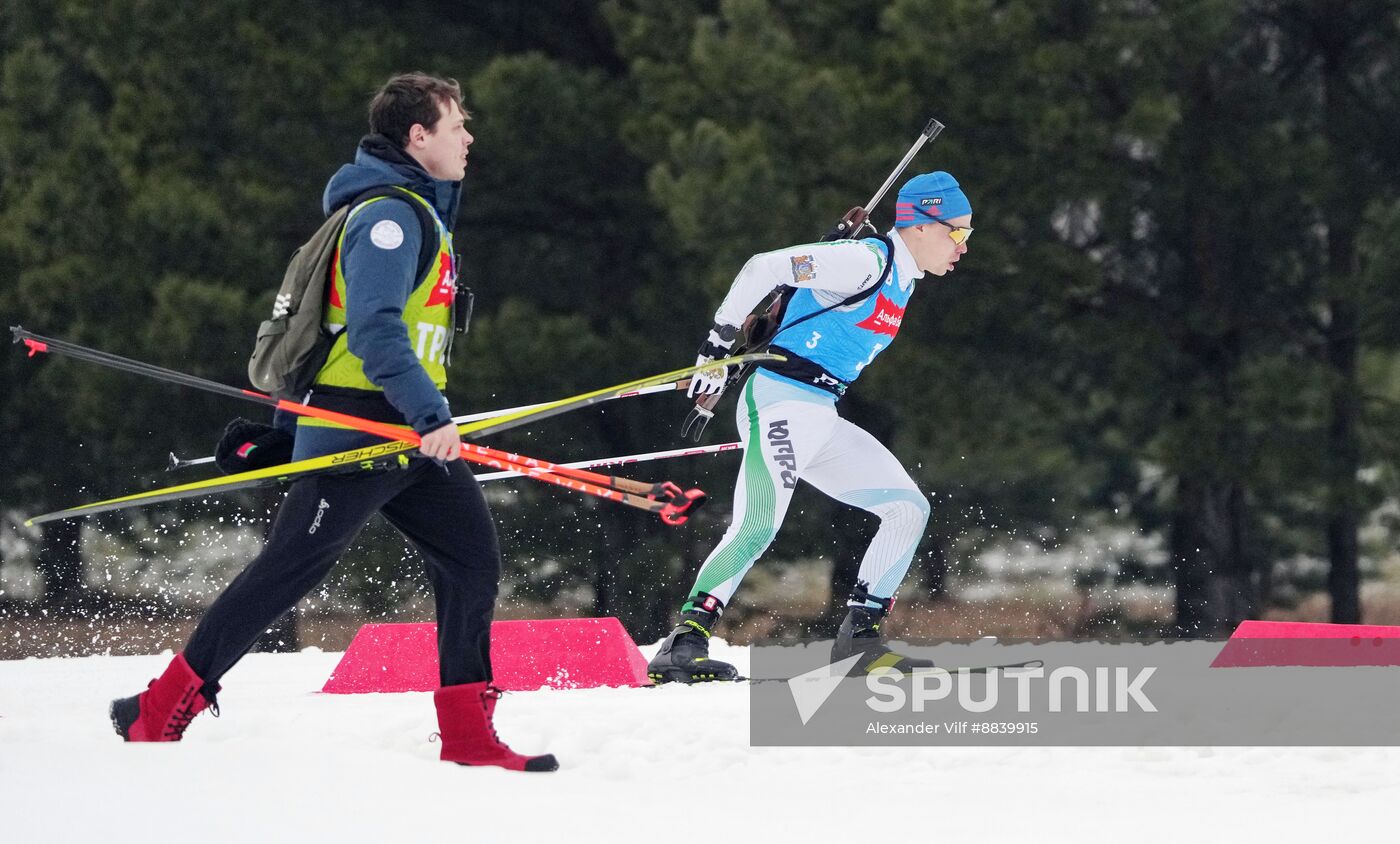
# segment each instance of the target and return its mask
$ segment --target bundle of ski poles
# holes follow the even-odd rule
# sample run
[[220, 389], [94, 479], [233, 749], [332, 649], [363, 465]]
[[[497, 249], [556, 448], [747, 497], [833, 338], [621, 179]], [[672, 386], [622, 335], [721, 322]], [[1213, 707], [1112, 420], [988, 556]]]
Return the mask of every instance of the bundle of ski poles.
[[[217, 382], [34, 333], [17, 326], [11, 329], [15, 343], [25, 343], [31, 357], [41, 353], [55, 353], [175, 384], [250, 401], [299, 415], [312, 417], [381, 437], [388, 442], [269, 467], [100, 501], [33, 517], [26, 525], [217, 493], [283, 483], [312, 474], [403, 467], [422, 437], [410, 429], [353, 416]], [[699, 488], [685, 489], [670, 481], [652, 483], [600, 472], [574, 464], [560, 464], [462, 441], [459, 454], [462, 459], [516, 476], [523, 476], [656, 514], [668, 525], [681, 525], [706, 499]], [[469, 417], [457, 425], [460, 437], [495, 433], [616, 398], [672, 389], [701, 368], [690, 367], [554, 401]], [[696, 448], [592, 462], [596, 464], [695, 453]], [[761, 360], [781, 360], [777, 355], [739, 355], [722, 363], [740, 365]]]

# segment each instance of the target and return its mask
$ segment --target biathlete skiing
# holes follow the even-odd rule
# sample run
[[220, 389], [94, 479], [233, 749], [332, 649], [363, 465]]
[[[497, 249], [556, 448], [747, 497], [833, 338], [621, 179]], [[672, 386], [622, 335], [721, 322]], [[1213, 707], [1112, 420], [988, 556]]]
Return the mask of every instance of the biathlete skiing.
[[[515, 753], [497, 737], [492, 721], [499, 693], [491, 684], [490, 631], [502, 559], [493, 521], [477, 481], [458, 456], [462, 444], [444, 396], [456, 287], [452, 233], [473, 135], [466, 129], [461, 89], [454, 80], [409, 73], [391, 78], [370, 102], [370, 134], [361, 141], [353, 164], [344, 165], [327, 184], [323, 206], [328, 217], [349, 207], [332, 266], [322, 324], [334, 340], [311, 385], [309, 404], [411, 429], [422, 437], [417, 453], [402, 469], [313, 475], [293, 480], [274, 520], [266, 546], [210, 606], [185, 648], [143, 693], [111, 703], [114, 729], [128, 742], [180, 741], [194, 716], [215, 706], [221, 679], [241, 659], [261, 633], [319, 583], [376, 511], [408, 538], [425, 558], [436, 604], [441, 687], [434, 694], [443, 761], [524, 771], [552, 771], [558, 767], [553, 755], [528, 756]], [[297, 425], [292, 457], [301, 460], [383, 441], [371, 435], [303, 416]]]
[[[884, 648], [880, 630], [931, 514], [928, 500], [894, 455], [869, 433], [839, 416], [835, 405], [857, 378], [896, 339], [917, 280], [926, 273], [942, 277], [967, 253], [973, 209], [956, 179], [940, 170], [912, 178], [899, 190], [894, 227], [885, 235], [811, 243], [756, 255], [745, 264], [716, 312], [713, 326], [699, 351], [697, 365], [725, 357], [736, 344], [747, 316], [777, 288], [789, 297], [768, 350], [786, 357], [785, 363], [762, 363], [743, 384], [734, 415], [745, 450], [735, 489], [733, 515], [722, 540], [706, 558], [682, 608], [679, 622], [648, 666], [653, 681], [689, 683], [737, 678], [735, 666], [708, 658], [708, 639], [747, 572], [776, 537], [799, 479], [841, 502], [864, 509], [879, 518], [880, 526], [863, 557], [833, 651], [833, 662], [859, 653], [856, 669], [870, 671], [886, 666], [905, 671], [925, 665]], [[714, 367], [691, 380], [691, 396], [715, 396], [725, 389], [728, 372]]]

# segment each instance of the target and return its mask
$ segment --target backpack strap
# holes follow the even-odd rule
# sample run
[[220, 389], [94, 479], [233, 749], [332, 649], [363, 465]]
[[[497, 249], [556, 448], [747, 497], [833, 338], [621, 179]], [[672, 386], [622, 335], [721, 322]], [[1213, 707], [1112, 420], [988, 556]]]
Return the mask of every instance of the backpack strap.
[[398, 199], [411, 207], [414, 211], [420, 226], [421, 240], [417, 267], [415, 272], [414, 281], [415, 286], [424, 278], [438, 251], [438, 233], [434, 216], [423, 203], [405, 195], [405, 190], [391, 185], [382, 185], [367, 190], [355, 196], [347, 206], [351, 210], [368, 200], [382, 197]]

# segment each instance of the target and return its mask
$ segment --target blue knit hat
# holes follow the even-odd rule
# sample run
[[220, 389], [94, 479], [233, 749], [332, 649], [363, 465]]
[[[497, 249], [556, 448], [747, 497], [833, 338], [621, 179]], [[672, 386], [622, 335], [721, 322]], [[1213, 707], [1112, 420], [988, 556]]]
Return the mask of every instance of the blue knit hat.
[[936, 171], [912, 177], [899, 191], [896, 202], [895, 227], [900, 228], [929, 223], [935, 219], [945, 220], [971, 214], [972, 209], [969, 201], [956, 180], [948, 172]]

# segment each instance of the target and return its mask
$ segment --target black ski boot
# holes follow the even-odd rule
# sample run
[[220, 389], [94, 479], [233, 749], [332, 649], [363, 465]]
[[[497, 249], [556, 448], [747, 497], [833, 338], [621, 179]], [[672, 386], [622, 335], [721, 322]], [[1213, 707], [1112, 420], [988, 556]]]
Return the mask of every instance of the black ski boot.
[[[882, 668], [890, 668], [905, 674], [918, 670], [927, 670], [934, 667], [934, 661], [897, 654], [885, 646], [880, 629], [883, 620], [894, 604], [893, 598], [881, 599], [869, 595], [863, 583], [858, 581], [849, 599], [863, 604], [850, 606], [841, 624], [833, 647], [831, 660], [833, 664], [856, 654], [862, 656], [852, 666], [849, 673], [853, 675], [867, 674]], [[875, 601], [882, 605], [877, 608], [865, 606], [864, 601]]]
[[716, 608], [712, 613], [695, 608], [682, 613], [678, 626], [670, 633], [648, 665], [648, 675], [654, 683], [678, 682], [689, 684], [713, 681], [731, 681], [737, 679], [738, 672], [734, 665], [710, 659], [708, 655], [708, 642], [713, 626], [720, 616], [723, 607], [714, 601]]

